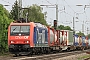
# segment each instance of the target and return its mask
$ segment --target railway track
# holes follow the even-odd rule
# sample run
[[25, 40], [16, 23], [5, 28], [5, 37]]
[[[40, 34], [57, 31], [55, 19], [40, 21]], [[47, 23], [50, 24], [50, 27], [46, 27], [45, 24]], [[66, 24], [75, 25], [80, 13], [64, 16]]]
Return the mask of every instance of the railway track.
[[90, 51], [90, 50], [85, 50], [83, 51], [75, 51], [69, 52], [57, 53], [45, 55], [46, 54], [42, 55], [44, 54], [38, 56], [34, 55], [32, 57], [30, 56], [28, 57], [26, 56], [14, 57], [8, 60], [53, 60], [59, 58], [61, 58], [69, 56], [76, 55], [80, 54], [85, 53], [88, 51]]

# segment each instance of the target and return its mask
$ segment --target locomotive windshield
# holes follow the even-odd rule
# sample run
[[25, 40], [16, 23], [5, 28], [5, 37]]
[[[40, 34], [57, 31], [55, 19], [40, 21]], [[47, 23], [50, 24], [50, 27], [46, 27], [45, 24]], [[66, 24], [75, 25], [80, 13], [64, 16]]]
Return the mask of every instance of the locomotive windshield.
[[30, 33], [30, 26], [11, 26], [11, 31], [10, 29], [11, 35], [19, 35], [17, 34], [25, 35], [29, 35]]

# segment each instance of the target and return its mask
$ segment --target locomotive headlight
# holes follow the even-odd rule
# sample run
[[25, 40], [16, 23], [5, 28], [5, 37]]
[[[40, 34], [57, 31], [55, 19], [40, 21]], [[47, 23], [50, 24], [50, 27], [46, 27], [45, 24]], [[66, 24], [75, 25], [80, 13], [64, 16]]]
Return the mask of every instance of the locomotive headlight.
[[10, 43], [14, 43], [14, 41], [10, 41]]
[[25, 41], [25, 43], [29, 43], [29, 41]]

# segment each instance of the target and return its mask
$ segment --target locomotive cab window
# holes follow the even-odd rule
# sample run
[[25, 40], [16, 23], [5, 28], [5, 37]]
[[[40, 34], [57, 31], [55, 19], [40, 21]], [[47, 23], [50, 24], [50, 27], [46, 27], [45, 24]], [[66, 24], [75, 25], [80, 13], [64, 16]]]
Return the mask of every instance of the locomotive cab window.
[[22, 35], [30, 35], [30, 26], [11, 26], [11, 28], [10, 33], [11, 31], [10, 35], [12, 36], [15, 35], [13, 36], [21, 34]]

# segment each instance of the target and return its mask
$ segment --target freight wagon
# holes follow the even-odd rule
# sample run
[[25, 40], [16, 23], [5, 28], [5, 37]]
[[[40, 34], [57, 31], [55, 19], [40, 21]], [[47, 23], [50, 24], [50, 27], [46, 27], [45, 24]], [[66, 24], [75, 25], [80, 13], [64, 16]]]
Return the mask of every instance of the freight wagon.
[[82, 36], [74, 35], [75, 41], [74, 40], [74, 44], [77, 50], [78, 49], [83, 49], [81, 50], [89, 48], [88, 43], [89, 45], [89, 41], [87, 36]]

